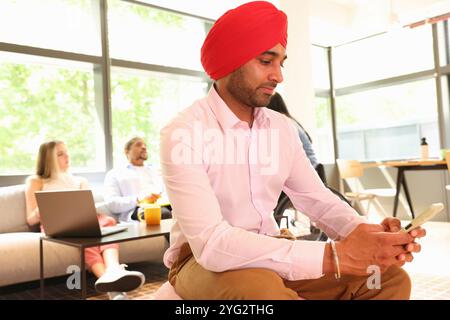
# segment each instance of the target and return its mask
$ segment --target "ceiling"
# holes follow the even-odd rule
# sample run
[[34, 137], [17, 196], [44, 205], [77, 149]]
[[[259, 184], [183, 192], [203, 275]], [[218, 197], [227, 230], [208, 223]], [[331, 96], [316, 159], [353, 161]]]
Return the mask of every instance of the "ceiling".
[[[278, 6], [284, 1], [295, 1], [298, 5], [299, 10], [304, 9], [306, 1], [310, 3], [310, 27], [311, 39], [314, 44], [329, 46], [337, 45], [386, 31], [392, 28], [406, 25], [450, 12], [450, 0], [271, 0], [267, 0]], [[210, 0], [206, 1], [190, 0], [139, 0], [160, 6], [186, 12], [208, 18], [216, 19], [226, 11], [239, 5], [250, 1], [248, 0]]]
[[311, 0], [310, 30], [312, 42], [319, 45], [328, 46], [336, 45], [362, 38], [375, 34], [388, 31], [395, 28], [406, 26], [419, 21], [445, 14], [450, 12], [450, 0]]

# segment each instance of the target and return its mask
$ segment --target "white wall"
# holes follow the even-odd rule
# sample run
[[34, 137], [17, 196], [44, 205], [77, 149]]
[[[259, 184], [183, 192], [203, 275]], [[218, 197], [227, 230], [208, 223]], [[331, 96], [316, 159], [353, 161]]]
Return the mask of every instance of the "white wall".
[[305, 128], [310, 134], [314, 140], [316, 131], [314, 109], [314, 93], [312, 73], [312, 66], [311, 45], [309, 21], [310, 11], [310, 0], [295, 1], [291, 0], [280, 0], [280, 4], [279, 8], [285, 12], [288, 17], [288, 36], [287, 55], [288, 57], [284, 71], [283, 97], [291, 113]]

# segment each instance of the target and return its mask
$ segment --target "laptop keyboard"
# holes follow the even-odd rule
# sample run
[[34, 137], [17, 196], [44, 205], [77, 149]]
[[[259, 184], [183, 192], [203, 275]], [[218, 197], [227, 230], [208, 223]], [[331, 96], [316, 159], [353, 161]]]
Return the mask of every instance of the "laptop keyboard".
[[102, 236], [108, 235], [120, 232], [127, 230], [127, 227], [121, 226], [111, 226], [107, 227], [100, 227]]

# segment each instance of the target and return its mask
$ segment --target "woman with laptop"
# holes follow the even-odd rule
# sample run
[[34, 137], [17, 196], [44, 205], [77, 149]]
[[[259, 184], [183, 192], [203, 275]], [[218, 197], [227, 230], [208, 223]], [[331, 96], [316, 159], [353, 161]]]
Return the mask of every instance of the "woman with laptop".
[[[35, 191], [49, 191], [83, 189], [88, 189], [88, 183], [86, 179], [81, 177], [75, 176], [69, 173], [69, 156], [66, 145], [61, 141], [54, 140], [41, 144], [38, 155], [36, 170], [36, 174], [27, 178], [26, 185], [26, 191], [27, 223], [32, 226], [40, 223], [40, 216], [35, 195]], [[95, 284], [96, 290], [100, 292], [107, 292], [110, 299], [115, 300], [126, 300], [127, 296], [126, 291], [131, 291], [140, 287], [145, 281], [145, 277], [141, 272], [125, 270], [126, 265], [120, 264], [119, 259], [118, 244], [111, 244], [98, 247], [94, 247], [85, 249], [85, 254], [86, 264], [91, 271], [98, 278]], [[116, 225], [115, 219], [104, 214], [98, 214], [99, 226], [104, 227]], [[43, 228], [41, 225], [41, 231], [44, 232]]]

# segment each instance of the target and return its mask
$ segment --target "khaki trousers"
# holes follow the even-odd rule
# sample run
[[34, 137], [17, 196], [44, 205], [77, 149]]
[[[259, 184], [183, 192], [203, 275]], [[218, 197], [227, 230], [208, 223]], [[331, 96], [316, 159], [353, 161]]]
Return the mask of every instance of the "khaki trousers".
[[368, 289], [366, 276], [359, 276], [343, 275], [340, 280], [336, 280], [333, 275], [326, 275], [318, 279], [291, 281], [283, 279], [274, 271], [266, 269], [251, 268], [220, 272], [210, 272], [197, 263], [187, 243], [182, 246], [178, 259], [173, 265], [169, 273], [169, 282], [174, 286], [176, 291], [183, 299], [194, 300], [293, 300], [301, 298], [309, 300], [326, 300], [337, 299], [346, 300], [357, 299], [361, 300], [372, 299], [392, 299], [397, 300], [410, 299], [411, 284], [409, 276], [401, 267], [391, 267], [381, 275], [381, 284], [380, 289]]

